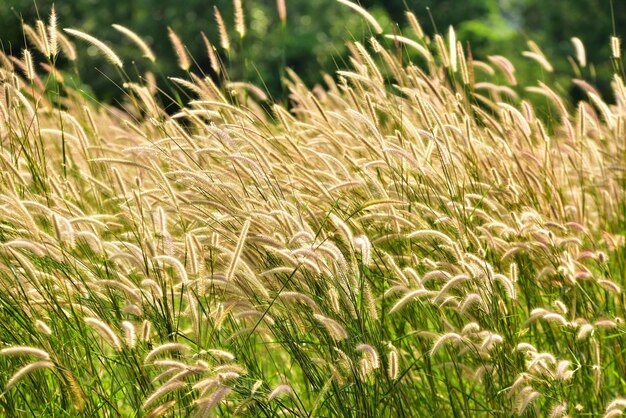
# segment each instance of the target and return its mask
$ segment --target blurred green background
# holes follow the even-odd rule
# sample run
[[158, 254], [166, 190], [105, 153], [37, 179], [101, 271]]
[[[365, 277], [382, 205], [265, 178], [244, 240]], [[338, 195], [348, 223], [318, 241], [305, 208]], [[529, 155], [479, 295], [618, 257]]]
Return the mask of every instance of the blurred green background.
[[[161, 83], [166, 83], [166, 77], [184, 74], [177, 67], [177, 60], [168, 38], [167, 25], [177, 32], [203, 72], [211, 73], [208, 59], [200, 34], [203, 30], [215, 45], [219, 45], [217, 29], [213, 15], [213, 6], [218, 6], [226, 22], [234, 47], [228, 55], [220, 51], [231, 79], [250, 81], [264, 88], [277, 99], [285, 99], [285, 92], [281, 80], [284, 67], [291, 67], [310, 86], [320, 82], [322, 73], [345, 67], [346, 39], [367, 40], [371, 33], [360, 16], [334, 0], [286, 0], [287, 22], [283, 27], [278, 16], [276, 0], [243, 0], [248, 34], [241, 40], [234, 31], [233, 5], [231, 0], [64, 0], [55, 2], [60, 26], [80, 29], [106, 41], [126, 62], [126, 72], [134, 79], [147, 70], [154, 72]], [[415, 13], [427, 34], [446, 33], [449, 25], [455, 25], [458, 40], [470, 42], [473, 56], [480, 59], [490, 54], [504, 54], [516, 65], [518, 78], [523, 84], [551, 78], [564, 90], [576, 96], [570, 80], [573, 72], [566, 57], [575, 55], [570, 37], [577, 36], [586, 44], [588, 62], [595, 64], [579, 75], [606, 92], [613, 70], [609, 40], [612, 34], [623, 37], [626, 26], [626, 0], [361, 0], [360, 4], [367, 8], [379, 21], [388, 33], [403, 33], [412, 35], [403, 12], [408, 9]], [[0, 0], [0, 37], [3, 51], [19, 56], [24, 43], [20, 20], [33, 25], [38, 16], [47, 22], [52, 0]], [[64, 64], [73, 82], [89, 87], [99, 100], [109, 101], [119, 97], [121, 91], [111, 82], [120, 83], [119, 74], [84, 42], [76, 40], [79, 59], [76, 64], [80, 81], [69, 63]], [[157, 54], [155, 65], [142, 58], [136, 47], [110, 26], [115, 23], [127, 26], [143, 37]], [[555, 74], [544, 74], [538, 65], [521, 55], [529, 39], [536, 41], [555, 68]]]

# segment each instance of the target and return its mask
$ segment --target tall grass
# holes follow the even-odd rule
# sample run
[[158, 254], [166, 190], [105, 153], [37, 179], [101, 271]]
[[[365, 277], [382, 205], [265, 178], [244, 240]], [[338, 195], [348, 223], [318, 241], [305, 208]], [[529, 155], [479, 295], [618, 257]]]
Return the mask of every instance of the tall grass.
[[[74, 54], [74, 45], [56, 29], [57, 16], [44, 32], [31, 31], [32, 48], [19, 57], [1, 56], [0, 148], [0, 410], [4, 416], [428, 416], [616, 416], [626, 409], [624, 295], [626, 208], [626, 89], [620, 73], [612, 81], [615, 102], [606, 101], [587, 81], [573, 80], [588, 93], [588, 99], [574, 104], [546, 79], [534, 86], [517, 86], [514, 67], [504, 56], [476, 61], [453, 32], [432, 40], [423, 34], [414, 15], [407, 15], [418, 36], [381, 33], [350, 44], [352, 66], [326, 78], [326, 86], [311, 90], [289, 71], [290, 104], [270, 103], [261, 89], [247, 83], [208, 79], [189, 62], [181, 39], [170, 33], [189, 78], [171, 80], [181, 88], [175, 95], [188, 98], [179, 111], [168, 113], [148, 75], [144, 84], [126, 76], [127, 101], [120, 106], [95, 105], [65, 83], [56, 66], [56, 55]], [[121, 69], [123, 60], [104, 42], [71, 28], [65, 32], [93, 44]], [[583, 44], [576, 38], [572, 51], [578, 57], [577, 72], [585, 68]], [[534, 44], [527, 55], [545, 68], [549, 61]], [[216, 8], [223, 48], [231, 49], [223, 18]], [[127, 28], [119, 29], [147, 54], [149, 47]], [[245, 34], [242, 4], [238, 2], [237, 33]], [[545, 98], [546, 108], [534, 108], [527, 93]], [[371, 23], [374, 18], [354, 3], [341, 0]]]

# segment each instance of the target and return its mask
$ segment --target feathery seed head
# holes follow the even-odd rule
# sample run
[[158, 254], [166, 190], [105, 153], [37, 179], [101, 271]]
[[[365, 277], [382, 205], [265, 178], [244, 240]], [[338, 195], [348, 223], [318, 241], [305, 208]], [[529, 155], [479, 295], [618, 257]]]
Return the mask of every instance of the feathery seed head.
[[614, 59], [620, 59], [621, 57], [621, 53], [620, 38], [616, 37], [617, 36], [612, 36], [611, 39], [611, 45], [612, 55]]
[[48, 360], [50, 357], [48, 353], [43, 350], [34, 347], [20, 346], [14, 346], [6, 348], [0, 350], [0, 355], [7, 356], [21, 356], [19, 355], [32, 356], [37, 357], [43, 360]]
[[104, 322], [97, 318], [91, 317], [85, 318], [85, 323], [94, 328], [99, 335], [113, 348], [118, 351], [122, 351], [122, 346], [120, 341], [118, 337], [114, 331]]
[[364, 8], [353, 2], [348, 0], [336, 0], [340, 3], [350, 8], [355, 11], [363, 17], [371, 26], [375, 33], [380, 34], [383, 32], [383, 29], [373, 16], [366, 10]]
[[123, 67], [123, 63], [121, 59], [117, 56], [113, 50], [101, 41], [94, 37], [84, 32], [75, 29], [65, 28], [63, 30], [73, 36], [83, 40], [89, 43], [98, 49], [104, 56], [108, 61], [117, 66], [121, 68]]
[[389, 352], [388, 361], [388, 376], [390, 380], [394, 380], [397, 378], [398, 374], [398, 356], [397, 351], [393, 350]]
[[184, 45], [182, 41], [179, 37], [173, 30], [171, 27], [168, 27], [168, 35], [171, 42], [174, 48], [174, 50], [178, 58], [179, 67], [184, 71], [188, 71], [191, 66], [191, 62]]

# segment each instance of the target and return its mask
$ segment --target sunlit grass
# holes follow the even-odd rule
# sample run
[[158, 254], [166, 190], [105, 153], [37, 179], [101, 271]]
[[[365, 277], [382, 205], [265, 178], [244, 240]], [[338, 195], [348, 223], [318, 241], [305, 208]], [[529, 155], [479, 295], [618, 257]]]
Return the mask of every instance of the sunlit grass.
[[[414, 34], [377, 34], [351, 43], [351, 65], [311, 90], [289, 71], [290, 104], [271, 103], [259, 87], [222, 78], [213, 80], [194, 67], [175, 32], [171, 37], [189, 77], [171, 79], [177, 91], [166, 93], [185, 101], [183, 108], [168, 112], [151, 74], [134, 79], [112, 48], [88, 34], [72, 29], [64, 31], [97, 47], [127, 80], [122, 106], [96, 105], [66, 84], [56, 67], [59, 58], [73, 59], [74, 46], [56, 26], [56, 17], [28, 32], [32, 50], [15, 58], [1, 55], [0, 136], [0, 409], [5, 416], [409, 416], [616, 416], [626, 407], [624, 296], [626, 209], [626, 89], [619, 73], [612, 80], [614, 102], [602, 98], [591, 85], [577, 80], [589, 98], [575, 104], [547, 81], [519, 87], [510, 61], [498, 55], [484, 62], [474, 60], [452, 30], [431, 40], [423, 34], [415, 16], [408, 14]], [[527, 56], [548, 71], [552, 65], [532, 42]], [[578, 73], [587, 64], [579, 39], [572, 48]], [[127, 28], [122, 29], [150, 59], [149, 46]], [[222, 20], [219, 44], [234, 48]], [[239, 8], [237, 30], [242, 46], [246, 22]], [[371, 24], [372, 15], [344, 0]], [[537, 94], [546, 102], [535, 107]]]

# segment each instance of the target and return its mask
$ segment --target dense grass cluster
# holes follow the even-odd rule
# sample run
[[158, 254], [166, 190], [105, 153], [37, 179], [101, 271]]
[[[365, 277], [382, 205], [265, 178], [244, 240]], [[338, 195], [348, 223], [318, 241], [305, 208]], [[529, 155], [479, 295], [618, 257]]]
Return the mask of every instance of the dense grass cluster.
[[[614, 103], [604, 100], [587, 81], [574, 80], [588, 97], [575, 105], [547, 83], [520, 89], [509, 61], [497, 55], [484, 62], [473, 60], [453, 34], [425, 38], [413, 14], [408, 14], [414, 34], [379, 35], [375, 20], [346, 0], [368, 21], [374, 32], [370, 39], [351, 42], [351, 66], [312, 91], [290, 73], [290, 106], [269, 102], [259, 88], [242, 82], [216, 82], [194, 71], [180, 39], [170, 33], [189, 78], [173, 80], [188, 99], [176, 113], [165, 111], [152, 80], [124, 84], [129, 99], [121, 106], [95, 105], [66, 85], [54, 65], [59, 52], [71, 59], [75, 47], [68, 36], [91, 42], [123, 73], [125, 66], [112, 48], [82, 32], [56, 30], [56, 17], [29, 30], [34, 50], [16, 58], [0, 55], [0, 389], [0, 410], [4, 416], [394, 416], [616, 416], [626, 407], [626, 336], [624, 284], [626, 265], [626, 89], [620, 74], [613, 79]], [[577, 58], [570, 61], [579, 75], [587, 72], [582, 44], [576, 40]], [[535, 44], [525, 54], [549, 71], [551, 65]], [[546, 101], [537, 109], [524, 97], [537, 94]], [[619, 41], [614, 39], [614, 57], [619, 70]]]

